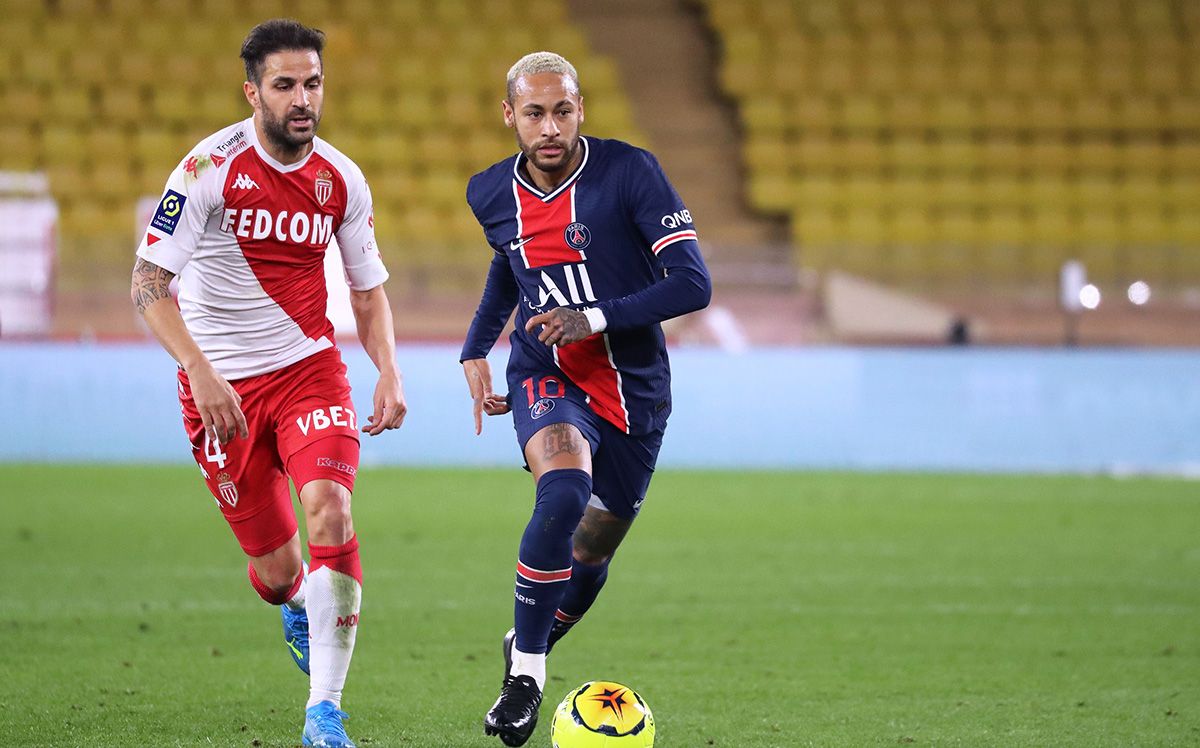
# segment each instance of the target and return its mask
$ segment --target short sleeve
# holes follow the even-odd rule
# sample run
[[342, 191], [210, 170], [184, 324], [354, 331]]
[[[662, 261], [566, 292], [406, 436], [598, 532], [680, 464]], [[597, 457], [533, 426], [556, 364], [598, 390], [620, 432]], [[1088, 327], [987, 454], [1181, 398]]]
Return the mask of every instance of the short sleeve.
[[347, 282], [352, 289], [358, 291], [369, 290], [385, 282], [389, 275], [383, 263], [375, 237], [372, 198], [364, 176], [358, 172], [347, 175], [347, 203], [346, 214], [337, 232], [337, 240], [344, 266]]
[[137, 251], [138, 256], [178, 275], [192, 257], [205, 230], [212, 212], [219, 207], [221, 196], [219, 172], [205, 156], [199, 161], [196, 156], [189, 156], [178, 165], [169, 178]]
[[632, 155], [626, 182], [630, 208], [637, 228], [656, 256], [669, 245], [684, 241], [696, 241], [698, 237], [689, 211], [676, 191], [667, 178], [656, 158], [648, 152], [638, 149]]

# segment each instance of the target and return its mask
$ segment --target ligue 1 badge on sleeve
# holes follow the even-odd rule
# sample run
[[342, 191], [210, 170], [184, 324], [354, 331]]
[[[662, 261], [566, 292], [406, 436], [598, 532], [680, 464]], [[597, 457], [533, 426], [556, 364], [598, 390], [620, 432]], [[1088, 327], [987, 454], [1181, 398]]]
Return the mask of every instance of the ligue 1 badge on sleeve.
[[332, 173], [326, 169], [322, 169], [316, 172], [315, 189], [315, 195], [319, 203], [323, 205], [328, 201], [331, 196], [333, 187], [332, 178]]

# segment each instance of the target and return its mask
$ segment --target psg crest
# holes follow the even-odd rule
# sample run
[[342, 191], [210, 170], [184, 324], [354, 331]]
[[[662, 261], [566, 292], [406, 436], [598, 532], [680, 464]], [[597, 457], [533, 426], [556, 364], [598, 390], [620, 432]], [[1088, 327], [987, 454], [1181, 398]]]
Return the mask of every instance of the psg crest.
[[333, 187], [332, 178], [332, 174], [329, 170], [322, 169], [317, 172], [315, 183], [315, 195], [318, 201], [321, 205], [325, 204], [331, 196]]
[[547, 398], [542, 398], [537, 401], [530, 409], [532, 419], [536, 420], [550, 412], [554, 407], [554, 401]]
[[572, 248], [578, 250], [582, 250], [590, 244], [590, 230], [582, 223], [575, 222], [568, 225], [565, 231], [565, 242]]

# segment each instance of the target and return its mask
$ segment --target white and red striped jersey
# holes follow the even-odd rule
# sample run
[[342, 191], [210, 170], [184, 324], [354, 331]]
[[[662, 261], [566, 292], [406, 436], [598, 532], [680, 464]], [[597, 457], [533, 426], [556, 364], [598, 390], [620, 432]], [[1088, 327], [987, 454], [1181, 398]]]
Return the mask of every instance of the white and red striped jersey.
[[326, 315], [327, 293], [323, 266], [328, 245], [336, 237], [350, 288], [365, 291], [382, 284], [388, 276], [375, 241], [371, 194], [359, 166], [319, 137], [302, 161], [286, 165], [274, 160], [259, 143], [252, 118], [226, 128], [200, 142], [171, 175], [137, 252], [138, 256], [179, 276], [179, 306], [188, 330], [218, 372], [227, 379], [238, 379], [277, 370], [334, 345], [333, 327]]

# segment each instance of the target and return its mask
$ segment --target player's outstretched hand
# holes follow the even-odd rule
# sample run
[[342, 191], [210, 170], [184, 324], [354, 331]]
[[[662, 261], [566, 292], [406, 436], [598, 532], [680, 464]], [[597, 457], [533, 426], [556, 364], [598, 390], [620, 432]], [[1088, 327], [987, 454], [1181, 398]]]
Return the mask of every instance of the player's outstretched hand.
[[248, 428], [246, 419], [240, 407], [242, 399], [232, 386], [209, 365], [201, 365], [187, 372], [193, 401], [198, 411], [210, 441], [216, 441], [223, 445], [229, 443], [235, 436], [248, 437]]
[[383, 431], [399, 428], [403, 422], [407, 413], [407, 407], [403, 392], [400, 376], [398, 372], [389, 371], [381, 374], [373, 397], [374, 411], [361, 430], [371, 436], [380, 435]]
[[538, 340], [548, 346], [562, 346], [581, 341], [592, 335], [591, 325], [584, 313], [564, 307], [558, 307], [548, 312], [531, 317], [524, 326], [527, 332], [534, 333], [540, 324], [542, 329], [538, 336]]
[[479, 359], [469, 359], [462, 362], [473, 402], [473, 411], [475, 427], [475, 432], [478, 436], [482, 431], [482, 414], [485, 413], [490, 416], [506, 414], [510, 410], [506, 396], [493, 393], [492, 388], [492, 380], [489, 362], [484, 358]]

